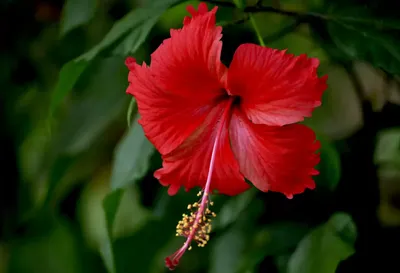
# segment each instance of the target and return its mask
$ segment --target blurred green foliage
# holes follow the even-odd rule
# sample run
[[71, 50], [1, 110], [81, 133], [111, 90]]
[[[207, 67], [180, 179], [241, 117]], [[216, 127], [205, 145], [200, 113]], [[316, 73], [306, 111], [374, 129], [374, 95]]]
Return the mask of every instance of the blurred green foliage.
[[[196, 201], [195, 191], [170, 197], [151, 174], [161, 166], [161, 157], [144, 135], [139, 124], [135, 101], [125, 94], [128, 73], [123, 59], [130, 54], [140, 61], [149, 61], [149, 56], [169, 34], [169, 28], [180, 28], [187, 4], [198, 5], [199, 1], [167, 0], [96, 0], [34, 1], [14, 0], [0, 3], [2, 17], [9, 21], [4, 34], [5, 42], [0, 53], [1, 108], [4, 127], [2, 163], [5, 168], [0, 199], [0, 273], [38, 272], [42, 273], [65, 272], [153, 273], [166, 272], [163, 259], [182, 244], [182, 238], [175, 238], [175, 226], [188, 204]], [[322, 144], [317, 189], [288, 200], [283, 195], [258, 192], [255, 188], [235, 197], [213, 196], [218, 216], [213, 223], [212, 239], [206, 248], [195, 248], [183, 257], [177, 272], [243, 273], [262, 272], [297, 273], [333, 273], [342, 261], [361, 252], [356, 243], [371, 240], [377, 234], [373, 228], [374, 219], [380, 220], [380, 226], [400, 226], [400, 205], [394, 201], [400, 196], [400, 97], [399, 80], [400, 66], [399, 35], [400, 21], [387, 1], [262, 0], [205, 1], [220, 4], [217, 20], [224, 28], [222, 60], [228, 65], [238, 44], [257, 41], [247, 15], [251, 11], [267, 46], [283, 49], [297, 55], [303, 53], [321, 59], [320, 74], [328, 74], [328, 89], [323, 96], [323, 104], [305, 124], [313, 128]], [[347, 272], [359, 271], [356, 265]]]

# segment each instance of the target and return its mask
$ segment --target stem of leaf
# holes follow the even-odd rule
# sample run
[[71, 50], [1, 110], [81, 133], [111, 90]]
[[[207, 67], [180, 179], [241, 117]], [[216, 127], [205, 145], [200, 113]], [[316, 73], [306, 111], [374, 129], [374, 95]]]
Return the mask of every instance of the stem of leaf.
[[249, 14], [250, 21], [253, 27], [258, 39], [260, 45], [264, 47], [265, 45], [264, 41], [257, 25], [253, 15], [251, 14]]
[[296, 21], [284, 27], [271, 35], [266, 37], [263, 39], [266, 44], [273, 42], [296, 30], [297, 27], [305, 21], [298, 19]]
[[[244, 8], [243, 11], [248, 13], [252, 13], [269, 12], [275, 13], [288, 16], [293, 16], [298, 17], [296, 16], [304, 15], [297, 12], [292, 11], [288, 11], [273, 7], [269, 6], [263, 6], [259, 3], [255, 6], [249, 6]], [[236, 5], [230, 2], [226, 2], [217, 0], [202, 0], [205, 2], [219, 6], [223, 6], [227, 7], [236, 8]]]
[[247, 22], [249, 20], [249, 16], [247, 14], [246, 16], [237, 20], [233, 21], [228, 21], [222, 22], [217, 25], [219, 25], [223, 27], [225, 27], [233, 25], [241, 24]]
[[[301, 12], [284, 10], [276, 7], [270, 6], [263, 6], [259, 4], [255, 6], [248, 6], [243, 9], [242, 10], [246, 13], [261, 13], [266, 12], [279, 14], [284, 16], [299, 17], [315, 17], [324, 19], [328, 19], [328, 16], [325, 15], [312, 12]], [[226, 2], [217, 0], [203, 0], [201, 1], [205, 2], [219, 6], [221, 6], [233, 8], [238, 8], [236, 5], [230, 2]]]
[[134, 110], [136, 103], [135, 98], [132, 98], [129, 105], [127, 113], [127, 124], [129, 129], [132, 123], [132, 114]]

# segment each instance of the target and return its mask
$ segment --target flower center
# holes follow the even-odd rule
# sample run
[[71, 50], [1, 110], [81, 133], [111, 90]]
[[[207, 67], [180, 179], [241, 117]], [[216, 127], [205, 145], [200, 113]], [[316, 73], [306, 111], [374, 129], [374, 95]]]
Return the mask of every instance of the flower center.
[[233, 99], [232, 105], [236, 105], [235, 106], [239, 105], [241, 101], [241, 97], [239, 96], [235, 96], [237, 95], [233, 96], [232, 97], [232, 101]]
[[191, 205], [188, 205], [189, 214], [183, 214], [183, 219], [179, 221], [176, 230], [176, 235], [185, 237], [187, 238], [183, 246], [174, 253], [165, 259], [166, 266], [171, 270], [175, 269], [178, 264], [180, 259], [187, 250], [191, 250], [191, 241], [196, 241], [199, 247], [204, 247], [209, 239], [209, 234], [211, 231], [211, 218], [217, 215], [208, 208], [214, 204], [209, 199], [212, 175], [214, 169], [216, 154], [221, 134], [230, 111], [232, 105], [239, 97], [235, 96], [231, 96], [222, 115], [212, 150], [209, 168], [206, 182], [203, 190], [198, 193], [198, 196], [202, 196], [199, 202], [196, 202]]

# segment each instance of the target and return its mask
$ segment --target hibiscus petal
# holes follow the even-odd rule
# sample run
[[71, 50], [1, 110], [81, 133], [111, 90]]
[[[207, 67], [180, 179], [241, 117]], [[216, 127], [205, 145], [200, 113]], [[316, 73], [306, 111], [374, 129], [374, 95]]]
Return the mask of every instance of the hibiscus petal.
[[327, 87], [326, 83], [327, 77], [318, 78], [316, 70], [319, 64], [319, 60], [314, 58], [307, 58], [304, 54], [297, 57], [280, 50], [263, 47], [253, 44], [241, 44], [235, 53], [227, 75], [227, 88], [231, 94], [241, 96], [241, 109], [246, 113], [247, 117], [257, 124], [276, 125], [280, 126], [297, 122], [304, 120], [304, 117], [310, 117], [313, 109], [321, 104], [321, 97], [323, 92]]
[[130, 84], [126, 92], [136, 97], [139, 112], [141, 116], [140, 122], [146, 135], [149, 139], [162, 154], [168, 154], [185, 141], [204, 121], [211, 108], [215, 106], [219, 97], [224, 95], [221, 79], [227, 69], [220, 61], [222, 28], [215, 25], [216, 8], [209, 12], [200, 4], [199, 12], [193, 13], [193, 17], [190, 22], [186, 22], [182, 29], [171, 30], [171, 38], [164, 40], [163, 44], [152, 54], [150, 66], [133, 64], [131, 59], [127, 60], [130, 71], [128, 79]]
[[[208, 8], [206, 3], [202, 2], [201, 2], [198, 7], [198, 10], [197, 10], [192, 6], [191, 5], [187, 6], [187, 11], [191, 14], [193, 18], [199, 16], [197, 15], [202, 15], [207, 13], [208, 12]], [[183, 21], [184, 25], [190, 24], [192, 18], [188, 16], [185, 16]]]
[[240, 172], [238, 163], [235, 158], [231, 149], [228, 134], [228, 120], [221, 118], [227, 105], [228, 101], [223, 101], [213, 108], [203, 125], [194, 132], [184, 143], [171, 153], [163, 156], [163, 168], [156, 171], [154, 176], [159, 180], [162, 185], [166, 186], [170, 185], [168, 192], [171, 195], [175, 195], [182, 185], [188, 190], [196, 186], [204, 187], [207, 178], [213, 146], [215, 141], [220, 122], [225, 122], [218, 143], [210, 189], [212, 190], [217, 189], [219, 193], [230, 195], [235, 195], [245, 191], [250, 187], [245, 181], [243, 176]]
[[316, 186], [311, 176], [319, 173], [314, 168], [319, 162], [319, 154], [315, 153], [319, 149], [320, 144], [316, 139], [314, 132], [310, 129], [303, 125], [295, 124], [283, 126], [271, 126], [260, 124], [254, 124], [248, 120], [246, 116], [239, 110], [235, 108], [229, 128], [232, 148], [235, 156], [239, 163], [241, 173], [255, 185], [259, 189], [264, 192], [269, 191], [281, 192], [290, 198], [295, 194], [301, 193], [307, 188], [313, 189]]

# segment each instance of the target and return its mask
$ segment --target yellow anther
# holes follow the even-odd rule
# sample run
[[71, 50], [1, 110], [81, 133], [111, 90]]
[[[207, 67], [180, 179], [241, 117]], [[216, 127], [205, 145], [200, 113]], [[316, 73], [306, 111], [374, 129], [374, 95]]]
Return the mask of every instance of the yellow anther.
[[211, 200], [210, 205], [213, 206], [214, 204], [213, 200], [212, 202]]
[[192, 248], [192, 246], [191, 246], [188, 248], [189, 252]]
[[[207, 243], [210, 238], [211, 226], [212, 217], [216, 217], [216, 213], [212, 212], [208, 206], [208, 204], [213, 205], [212, 201], [207, 200], [207, 204], [202, 206], [199, 202], [195, 202], [187, 206], [188, 211], [190, 212], [182, 214], [183, 219], [179, 221], [176, 227], [176, 236], [181, 236], [188, 237], [192, 236], [194, 242], [200, 247], [204, 247]], [[204, 192], [200, 191], [198, 195], [200, 195]], [[189, 245], [188, 250], [193, 249]], [[210, 194], [206, 193], [204, 194], [207, 196]]]

